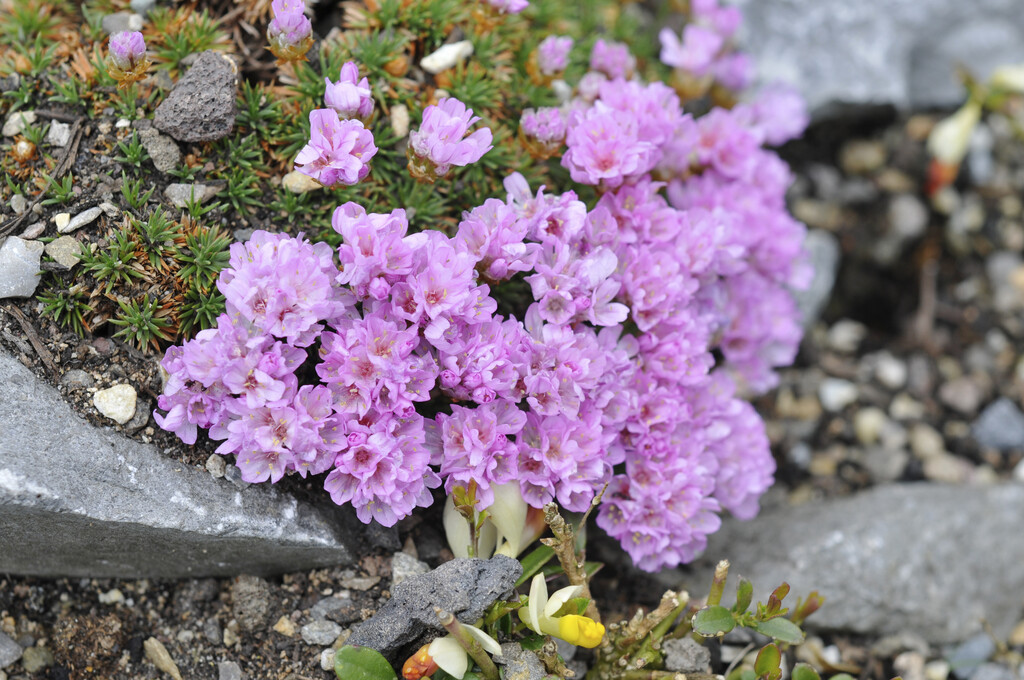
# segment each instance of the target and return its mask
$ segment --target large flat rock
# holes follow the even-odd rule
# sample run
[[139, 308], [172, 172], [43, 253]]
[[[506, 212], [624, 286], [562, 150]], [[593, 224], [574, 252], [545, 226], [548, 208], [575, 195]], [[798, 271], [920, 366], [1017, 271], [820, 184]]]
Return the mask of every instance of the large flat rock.
[[54, 388], [41, 381], [15, 359], [0, 349], [0, 573], [46, 576], [131, 577], [191, 577], [246, 573], [259, 575], [352, 563], [367, 535], [354, 516], [325, 500], [323, 506], [304, 503], [265, 484], [240, 489], [162, 454], [156, 447], [131, 440], [111, 430], [93, 427], [74, 413]]
[[792, 585], [792, 600], [817, 589], [825, 598], [825, 606], [806, 621], [809, 628], [879, 635], [913, 632], [936, 644], [962, 640], [983, 629], [983, 620], [992, 625], [997, 639], [1003, 639], [1020, 617], [1024, 588], [1024, 484], [1007, 484], [973, 487], [926, 483], [877, 487], [847, 499], [769, 510], [750, 522], [726, 521], [721, 531], [711, 536], [704, 558], [694, 566], [686, 581], [694, 593], [705, 592], [715, 560], [730, 559], [732, 592], [740, 575], [753, 581], [756, 598], [763, 602], [772, 588], [785, 581]]
[[763, 78], [781, 79], [799, 86], [814, 110], [832, 103], [891, 104], [903, 109], [933, 106], [952, 106], [961, 103], [965, 95], [955, 75], [955, 66], [961, 63], [983, 78], [998, 66], [1024, 62], [1024, 13], [1019, 0], [856, 0], [735, 0], [745, 14], [742, 46], [751, 52]]

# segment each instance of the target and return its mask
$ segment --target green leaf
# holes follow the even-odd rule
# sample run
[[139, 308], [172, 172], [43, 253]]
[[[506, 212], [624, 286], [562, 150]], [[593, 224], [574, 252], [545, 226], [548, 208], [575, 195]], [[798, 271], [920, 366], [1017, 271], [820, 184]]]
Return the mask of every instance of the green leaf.
[[526, 650], [532, 651], [536, 651], [542, 648], [547, 639], [545, 635], [538, 634], [525, 629], [523, 638], [519, 640], [520, 645]]
[[791, 676], [791, 680], [820, 680], [820, 675], [814, 668], [807, 664], [799, 663], [794, 666]]
[[769, 644], [762, 648], [757, 655], [754, 664], [754, 671], [759, 678], [766, 680], [778, 680], [781, 676], [781, 654], [777, 646], [773, 644]]
[[336, 652], [335, 661], [335, 672], [339, 680], [397, 680], [397, 676], [394, 670], [384, 657], [377, 651], [368, 647], [348, 646], [343, 646]]
[[735, 627], [736, 623], [731, 611], [720, 605], [714, 605], [700, 610], [693, 616], [693, 631], [705, 637], [722, 635], [731, 631]]
[[[846, 673], [843, 673], [832, 676], [830, 680], [856, 680], [854, 677]], [[896, 676], [898, 677], [892, 678], [892, 680], [902, 680], [901, 676]]]
[[790, 644], [798, 644], [804, 641], [804, 635], [798, 626], [787, 619], [779, 617], [764, 621], [757, 622], [753, 628], [758, 632], [768, 636], [778, 641]]
[[548, 562], [555, 556], [554, 550], [546, 545], [541, 545], [520, 560], [523, 567], [523, 572], [520, 578], [516, 582], [516, 588], [533, 578], [544, 566]]
[[741, 577], [737, 590], [737, 599], [732, 611], [738, 614], [742, 614], [746, 612], [752, 602], [753, 588], [751, 581]]

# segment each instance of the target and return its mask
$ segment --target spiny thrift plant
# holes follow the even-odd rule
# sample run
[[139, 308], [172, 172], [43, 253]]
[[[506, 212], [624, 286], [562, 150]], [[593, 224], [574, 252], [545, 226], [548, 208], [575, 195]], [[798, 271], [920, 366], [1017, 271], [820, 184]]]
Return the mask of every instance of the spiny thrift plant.
[[[512, 483], [533, 508], [555, 501], [568, 511], [586, 511], [604, 487], [596, 521], [647, 571], [686, 562], [704, 548], [723, 511], [751, 518], [775, 470], [762, 420], [743, 396], [773, 387], [776, 368], [792, 362], [802, 332], [790, 289], [806, 285], [810, 272], [802, 250], [804, 228], [786, 212], [784, 196], [791, 174], [769, 147], [799, 135], [807, 119], [798, 96], [778, 86], [746, 94], [752, 66], [732, 45], [740, 14], [714, 0], [688, 2], [684, 31], [662, 30], [659, 47], [615, 41], [634, 15], [611, 5], [613, 31], [593, 40], [593, 15], [560, 2], [367, 2], [347, 4], [341, 52], [353, 57], [320, 75], [318, 100], [308, 112], [309, 136], [292, 150], [296, 169], [336, 193], [332, 244], [262, 230], [230, 248], [230, 262], [216, 283], [227, 304], [215, 327], [168, 351], [162, 363], [169, 376], [155, 419], [190, 444], [204, 428], [249, 482], [279, 481], [286, 474], [319, 475], [335, 503], [353, 505], [360, 519], [389, 526], [432, 501], [431, 489], [470, 490], [479, 510], [492, 505], [496, 487]], [[294, 1], [274, 1], [280, 26], [299, 26]], [[275, 49], [294, 60], [289, 30], [274, 30]], [[407, 139], [396, 122], [399, 105], [413, 114]], [[436, 49], [460, 56], [436, 72]], [[301, 81], [309, 64], [287, 65]], [[409, 60], [425, 56], [413, 78]]]

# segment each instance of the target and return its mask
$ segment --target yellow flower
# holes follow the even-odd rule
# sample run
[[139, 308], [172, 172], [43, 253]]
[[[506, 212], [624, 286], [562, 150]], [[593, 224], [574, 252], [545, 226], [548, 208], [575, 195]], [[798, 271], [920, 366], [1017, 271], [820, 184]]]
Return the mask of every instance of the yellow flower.
[[521, 620], [532, 630], [539, 633], [554, 636], [572, 644], [588, 648], [593, 648], [599, 645], [606, 630], [603, 625], [587, 617], [578, 615], [555, 616], [564, 605], [582, 591], [582, 586], [571, 586], [558, 590], [549, 597], [545, 580], [541, 573], [533, 578], [527, 607], [518, 609]]

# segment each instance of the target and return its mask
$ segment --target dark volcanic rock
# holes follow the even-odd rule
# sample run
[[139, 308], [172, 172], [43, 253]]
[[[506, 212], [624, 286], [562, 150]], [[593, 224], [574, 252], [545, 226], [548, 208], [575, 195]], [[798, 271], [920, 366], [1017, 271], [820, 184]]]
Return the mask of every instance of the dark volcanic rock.
[[194, 64], [174, 87], [168, 96], [156, 109], [154, 123], [158, 129], [179, 141], [188, 142], [213, 141], [227, 136], [233, 127], [236, 113], [237, 67], [229, 57], [214, 51], [206, 51], [199, 55]]

